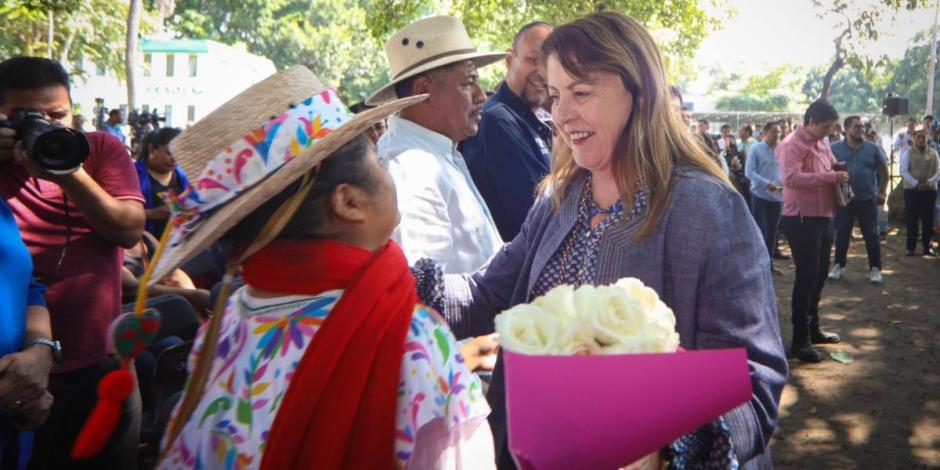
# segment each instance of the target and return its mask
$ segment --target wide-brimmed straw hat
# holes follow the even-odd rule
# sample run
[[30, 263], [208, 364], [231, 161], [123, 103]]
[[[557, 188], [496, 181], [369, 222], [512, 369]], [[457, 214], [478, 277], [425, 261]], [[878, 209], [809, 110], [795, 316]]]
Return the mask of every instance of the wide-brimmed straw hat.
[[457, 18], [450, 16], [434, 16], [411, 23], [391, 36], [385, 46], [386, 55], [389, 63], [392, 80], [367, 99], [366, 104], [374, 106], [397, 98], [394, 86], [409, 78], [442, 66], [470, 60], [479, 68], [506, 58], [507, 52], [478, 52], [471, 40], [462, 22]]
[[172, 228], [164, 252], [158, 257], [150, 282], [156, 282], [209, 246], [253, 211], [306, 174], [325, 158], [386, 117], [425, 99], [425, 95], [394, 101], [355, 115], [349, 113], [334, 91], [326, 86], [304, 66], [294, 66], [257, 83], [223, 105], [185, 131], [170, 143], [171, 153], [191, 180], [191, 188], [180, 194], [169, 194]]

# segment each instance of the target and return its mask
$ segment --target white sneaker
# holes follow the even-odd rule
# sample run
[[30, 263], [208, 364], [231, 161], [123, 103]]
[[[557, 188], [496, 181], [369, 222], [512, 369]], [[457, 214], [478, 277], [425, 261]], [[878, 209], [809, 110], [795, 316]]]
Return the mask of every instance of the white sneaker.
[[828, 275], [828, 279], [835, 280], [841, 279], [844, 273], [844, 267], [838, 264], [835, 264], [832, 269]]
[[883, 283], [883, 278], [879, 268], [871, 268], [870, 273], [870, 282], [873, 284], [879, 284]]

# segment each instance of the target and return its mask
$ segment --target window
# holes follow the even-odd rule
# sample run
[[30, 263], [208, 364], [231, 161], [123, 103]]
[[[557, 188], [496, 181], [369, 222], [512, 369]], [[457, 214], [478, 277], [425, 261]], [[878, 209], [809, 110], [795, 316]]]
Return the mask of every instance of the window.
[[100, 77], [106, 76], [105, 75], [106, 70], [104, 64], [100, 63], [96, 64], [96, 75]]
[[166, 77], [173, 77], [174, 75], [175, 56], [171, 54], [166, 54]]
[[168, 127], [172, 127], [172, 105], [165, 105], [164, 113], [165, 121], [163, 122], [163, 126]]
[[142, 72], [144, 77], [148, 77], [151, 76], [152, 58], [152, 54], [144, 54], [143, 59], [143, 70]]
[[197, 62], [198, 58], [196, 54], [192, 54], [188, 56], [189, 73], [189, 77], [197, 77]]
[[190, 122], [196, 122], [195, 106], [190, 104], [187, 108], [187, 121]]

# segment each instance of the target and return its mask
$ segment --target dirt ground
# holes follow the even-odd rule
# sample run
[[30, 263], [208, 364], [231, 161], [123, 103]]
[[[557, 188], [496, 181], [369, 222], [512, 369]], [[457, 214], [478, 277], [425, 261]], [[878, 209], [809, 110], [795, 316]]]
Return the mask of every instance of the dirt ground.
[[[842, 343], [820, 347], [827, 359], [817, 364], [807, 364], [791, 358], [791, 376], [782, 398], [780, 422], [772, 443], [776, 469], [940, 469], [940, 258], [905, 257], [903, 233], [892, 233], [882, 244], [884, 284], [876, 286], [869, 283], [864, 243], [859, 236], [852, 240], [845, 277], [838, 281], [827, 281], [820, 307], [823, 329], [841, 334]], [[775, 261], [785, 274], [774, 277], [785, 345], [789, 348], [792, 330], [790, 322], [790, 300], [794, 276], [793, 261]], [[847, 365], [833, 360], [828, 353], [838, 351], [849, 352], [855, 359]]]

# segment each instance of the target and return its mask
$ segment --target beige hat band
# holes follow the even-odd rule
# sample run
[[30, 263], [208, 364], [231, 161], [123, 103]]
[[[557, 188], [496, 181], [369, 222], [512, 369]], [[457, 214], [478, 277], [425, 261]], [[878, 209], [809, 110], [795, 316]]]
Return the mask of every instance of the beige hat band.
[[452, 56], [478, 52], [476, 48], [468, 48], [466, 49], [462, 49], [449, 51], [431, 56], [423, 59], [398, 72], [393, 78], [393, 80], [397, 80], [398, 78], [411, 71], [422, 66], [437, 60]]

